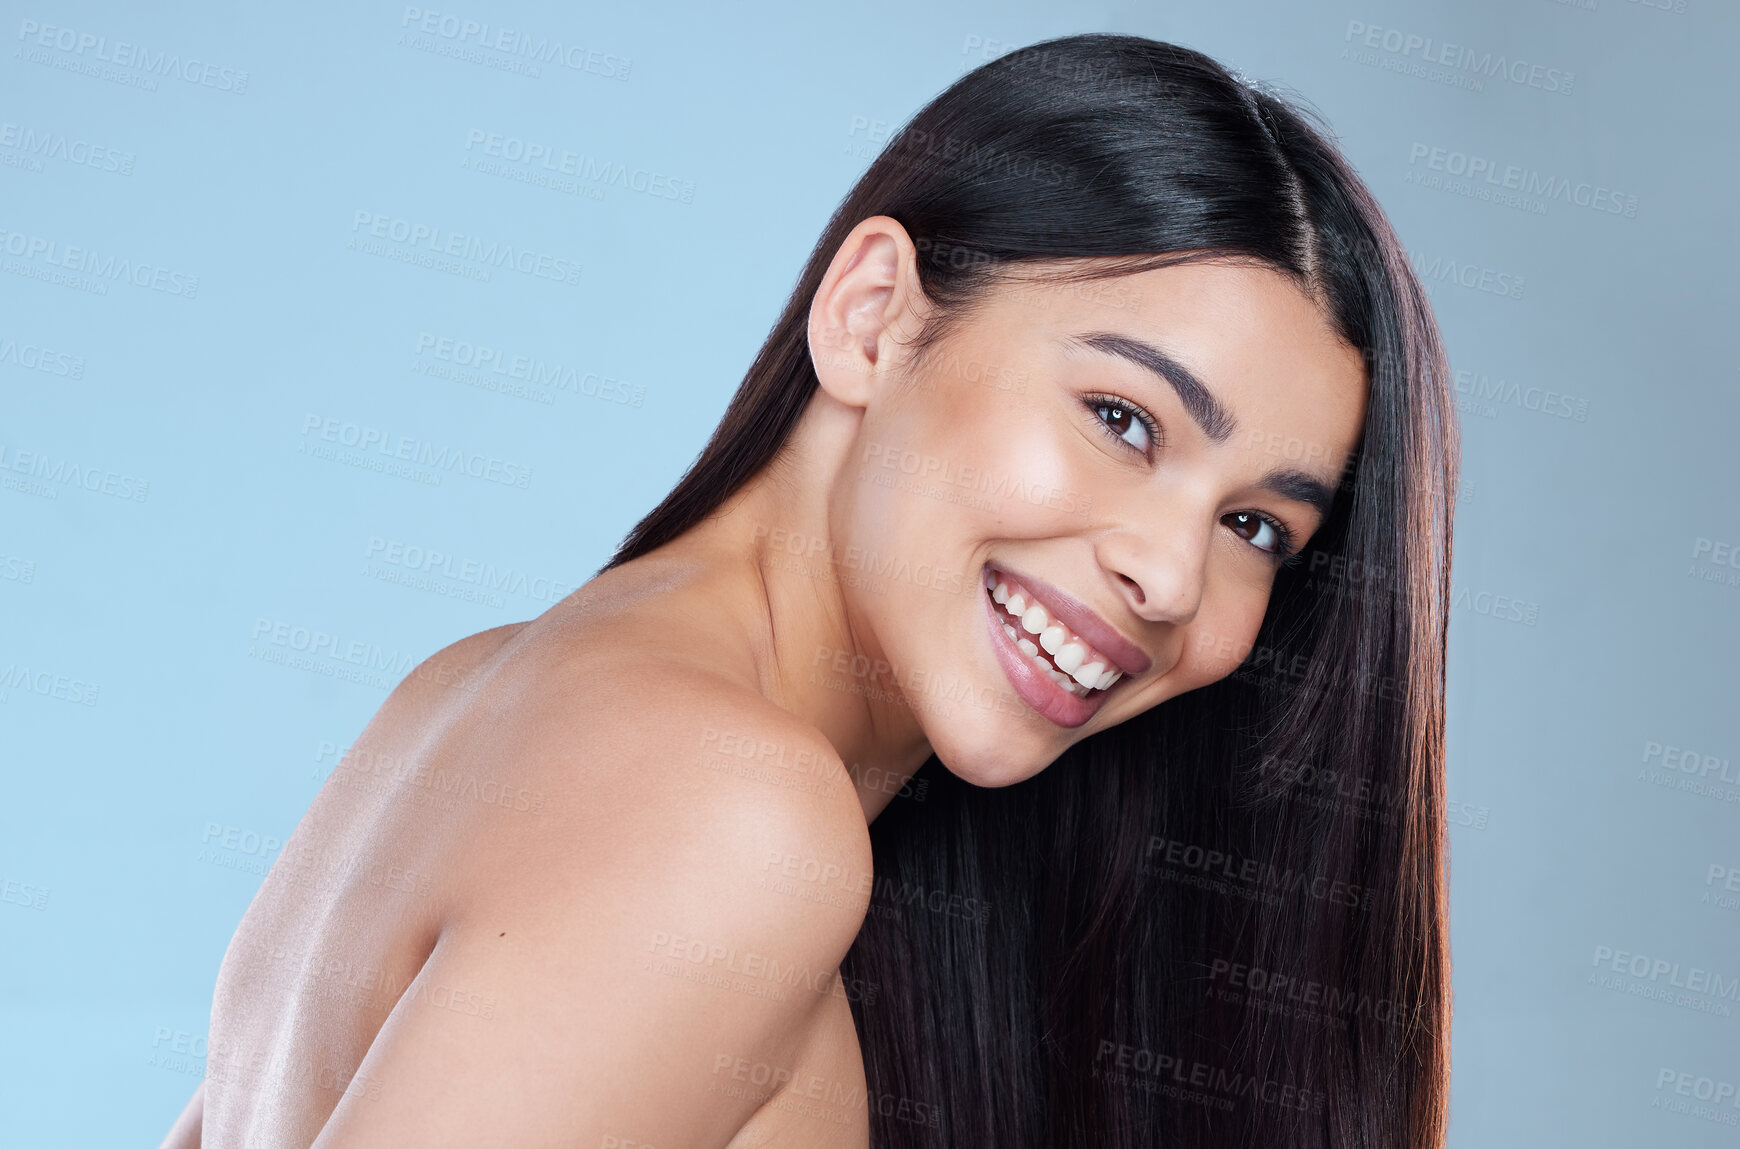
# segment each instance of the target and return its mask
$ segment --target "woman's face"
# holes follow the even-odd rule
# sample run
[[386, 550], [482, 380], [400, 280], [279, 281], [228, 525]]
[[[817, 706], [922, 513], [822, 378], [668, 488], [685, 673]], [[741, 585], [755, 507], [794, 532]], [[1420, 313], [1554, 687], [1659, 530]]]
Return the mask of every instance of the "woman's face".
[[1069, 283], [1032, 282], [997, 289], [921, 360], [906, 359], [863, 407], [856, 454], [831, 506], [835, 536], [849, 558], [842, 576], [855, 624], [869, 626], [934, 751], [951, 772], [974, 784], [999, 787], [1036, 775], [1072, 744], [1236, 669], [1253, 645], [1281, 559], [1300, 551], [1316, 531], [1362, 429], [1366, 392], [1361, 356], [1337, 337], [1316, 304], [1277, 272], [1258, 267], [1201, 261], [1104, 280]]

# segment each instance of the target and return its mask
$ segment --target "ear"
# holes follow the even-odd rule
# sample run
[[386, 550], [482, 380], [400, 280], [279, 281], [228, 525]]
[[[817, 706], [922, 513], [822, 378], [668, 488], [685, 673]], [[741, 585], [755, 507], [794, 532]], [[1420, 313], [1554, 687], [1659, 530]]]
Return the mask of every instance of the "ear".
[[861, 221], [848, 235], [836, 253], [811, 304], [807, 335], [813, 363], [821, 388], [845, 405], [865, 407], [878, 384], [895, 374], [906, 359], [906, 342], [916, 336], [929, 309], [918, 275], [915, 245], [902, 225], [889, 216], [874, 216]]

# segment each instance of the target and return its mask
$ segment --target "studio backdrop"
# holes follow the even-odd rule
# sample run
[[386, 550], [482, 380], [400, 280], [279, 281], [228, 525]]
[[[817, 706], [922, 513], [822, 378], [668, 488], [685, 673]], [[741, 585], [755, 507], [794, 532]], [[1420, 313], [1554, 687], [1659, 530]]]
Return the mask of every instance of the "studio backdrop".
[[1451, 1144], [1732, 1147], [1740, 1127], [1740, 514], [1735, 474], [1739, 6], [1714, 0], [1540, 0], [1179, 3], [553, 3], [9, 4], [0, 33], [0, 1063], [0, 1140], [13, 1145], [155, 1145], [204, 1073], [209, 1009], [220, 958], [245, 908], [324, 779], [392, 687], [422, 658], [466, 634], [541, 613], [587, 579], [676, 481], [712, 431], [832, 210], [897, 126], [967, 69], [1047, 37], [1085, 31], [1133, 33], [1194, 47], [1322, 112], [1399, 231], [1448, 341], [1463, 437], [1449, 640], [1449, 814], [1454, 1002]]

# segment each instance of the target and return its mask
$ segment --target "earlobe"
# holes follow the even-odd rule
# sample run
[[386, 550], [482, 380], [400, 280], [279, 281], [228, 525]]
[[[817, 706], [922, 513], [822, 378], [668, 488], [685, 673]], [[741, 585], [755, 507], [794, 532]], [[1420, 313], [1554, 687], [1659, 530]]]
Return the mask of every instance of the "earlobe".
[[874, 216], [859, 223], [840, 246], [811, 304], [808, 332], [812, 363], [822, 388], [839, 401], [852, 406], [866, 406], [877, 382], [897, 369], [923, 298], [916, 266], [916, 250], [904, 227], [889, 216]]

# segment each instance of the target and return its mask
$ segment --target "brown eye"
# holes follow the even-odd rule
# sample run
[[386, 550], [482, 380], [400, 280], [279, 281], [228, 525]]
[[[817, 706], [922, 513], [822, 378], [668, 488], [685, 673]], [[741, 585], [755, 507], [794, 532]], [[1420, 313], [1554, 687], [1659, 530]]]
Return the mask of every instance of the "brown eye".
[[1263, 516], [1250, 512], [1235, 512], [1224, 517], [1222, 521], [1241, 537], [1259, 549], [1272, 554], [1285, 554], [1285, 540], [1281, 529], [1277, 524]]
[[1151, 418], [1132, 404], [1107, 397], [1091, 397], [1087, 403], [1096, 417], [1115, 438], [1123, 441], [1146, 456], [1154, 440], [1156, 427]]

